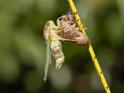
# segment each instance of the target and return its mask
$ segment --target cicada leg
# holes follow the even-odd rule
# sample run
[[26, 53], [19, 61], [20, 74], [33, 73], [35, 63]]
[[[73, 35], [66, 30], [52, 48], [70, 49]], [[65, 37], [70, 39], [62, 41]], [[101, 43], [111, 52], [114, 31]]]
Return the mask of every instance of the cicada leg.
[[70, 41], [75, 42], [76, 40], [63, 38], [61, 37], [59, 37], [59, 40], [64, 41]]

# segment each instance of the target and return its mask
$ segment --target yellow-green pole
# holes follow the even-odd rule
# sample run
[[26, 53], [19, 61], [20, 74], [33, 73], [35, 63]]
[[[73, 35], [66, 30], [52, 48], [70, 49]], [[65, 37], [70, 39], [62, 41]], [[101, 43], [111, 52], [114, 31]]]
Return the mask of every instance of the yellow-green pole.
[[[98, 75], [101, 81], [106, 92], [107, 93], [111, 93], [111, 92], [108, 85], [103, 73], [103, 72], [100, 66], [96, 56], [92, 47], [91, 43], [89, 43], [88, 48], [90, 54], [94, 65], [96, 69]], [[68, 0], [68, 1], [73, 13], [74, 13], [74, 15], [77, 21], [76, 21], [78, 25], [82, 31], [82, 32], [86, 34], [86, 33], [83, 23], [81, 21], [76, 8], [74, 4], [73, 0]]]

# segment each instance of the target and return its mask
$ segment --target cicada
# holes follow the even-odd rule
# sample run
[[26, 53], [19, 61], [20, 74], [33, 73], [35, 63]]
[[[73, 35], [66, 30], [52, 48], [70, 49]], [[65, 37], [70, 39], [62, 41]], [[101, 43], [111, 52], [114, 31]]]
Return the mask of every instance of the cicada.
[[76, 21], [73, 14], [67, 14], [69, 15], [64, 15], [58, 18], [57, 21], [57, 25], [55, 25], [54, 21], [50, 20], [49, 22], [48, 20], [44, 27], [44, 35], [45, 41], [47, 45], [47, 57], [45, 67], [45, 72], [44, 79], [46, 82], [48, 70], [49, 65], [51, 62], [51, 55], [52, 55], [56, 62], [56, 69], [60, 69], [62, 66], [64, 62], [65, 56], [64, 58], [64, 54], [62, 50], [62, 43], [60, 42], [65, 41], [69, 41], [74, 42], [79, 45], [85, 45], [89, 43], [89, 38], [83, 33], [82, 33], [76, 23]]
[[58, 33], [62, 32], [61, 31], [60, 27], [55, 25], [53, 21], [51, 20], [47, 22], [44, 28], [44, 35], [45, 41], [47, 45], [47, 57], [45, 67], [44, 79], [46, 82], [48, 70], [49, 65], [51, 62], [51, 53], [56, 62], [56, 67], [55, 65], [56, 69], [60, 69], [62, 66], [64, 62], [65, 56], [64, 58], [64, 54], [62, 50], [62, 46], [61, 41], [64, 41], [69, 39], [65, 39], [59, 36]]

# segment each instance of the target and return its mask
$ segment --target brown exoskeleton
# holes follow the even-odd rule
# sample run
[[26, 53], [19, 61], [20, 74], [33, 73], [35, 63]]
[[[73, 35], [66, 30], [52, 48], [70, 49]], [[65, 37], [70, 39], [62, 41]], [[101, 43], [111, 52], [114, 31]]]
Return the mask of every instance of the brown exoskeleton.
[[78, 27], [76, 23], [76, 19], [75, 19], [73, 14], [68, 14], [70, 15], [64, 15], [60, 17], [57, 21], [58, 24], [59, 22], [59, 26], [60, 25], [62, 30], [61, 33], [59, 33], [60, 36], [67, 39], [71, 39], [73, 41], [77, 44], [82, 45], [87, 45], [88, 44], [90, 40], [89, 40], [88, 36], [83, 33], [82, 32], [79, 27]]
[[62, 46], [61, 41], [71, 41], [76, 43], [77, 44], [81, 45], [85, 45], [89, 43], [89, 39], [86, 35], [81, 32], [79, 28], [76, 24], [76, 21], [73, 14], [68, 14], [70, 15], [64, 15], [58, 18], [57, 21], [57, 25], [55, 25], [55, 24], [52, 20], [48, 21], [47, 22], [44, 28], [44, 36], [47, 46], [47, 58], [45, 68], [45, 72], [44, 79], [46, 82], [48, 70], [49, 65], [51, 62], [51, 53], [56, 62], [56, 69], [60, 69], [62, 66], [64, 62], [64, 54], [62, 50]]

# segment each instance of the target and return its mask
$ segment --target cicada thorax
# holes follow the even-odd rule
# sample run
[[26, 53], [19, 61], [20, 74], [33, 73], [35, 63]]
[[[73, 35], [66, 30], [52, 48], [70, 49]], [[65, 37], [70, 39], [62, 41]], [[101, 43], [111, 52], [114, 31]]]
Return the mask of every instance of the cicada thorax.
[[43, 31], [44, 37], [44, 38], [46, 42], [50, 40], [48, 40], [50, 36], [50, 34], [51, 32], [56, 33], [58, 31], [56, 31], [58, 28], [51, 19], [50, 21], [47, 21], [44, 27], [44, 33]]

